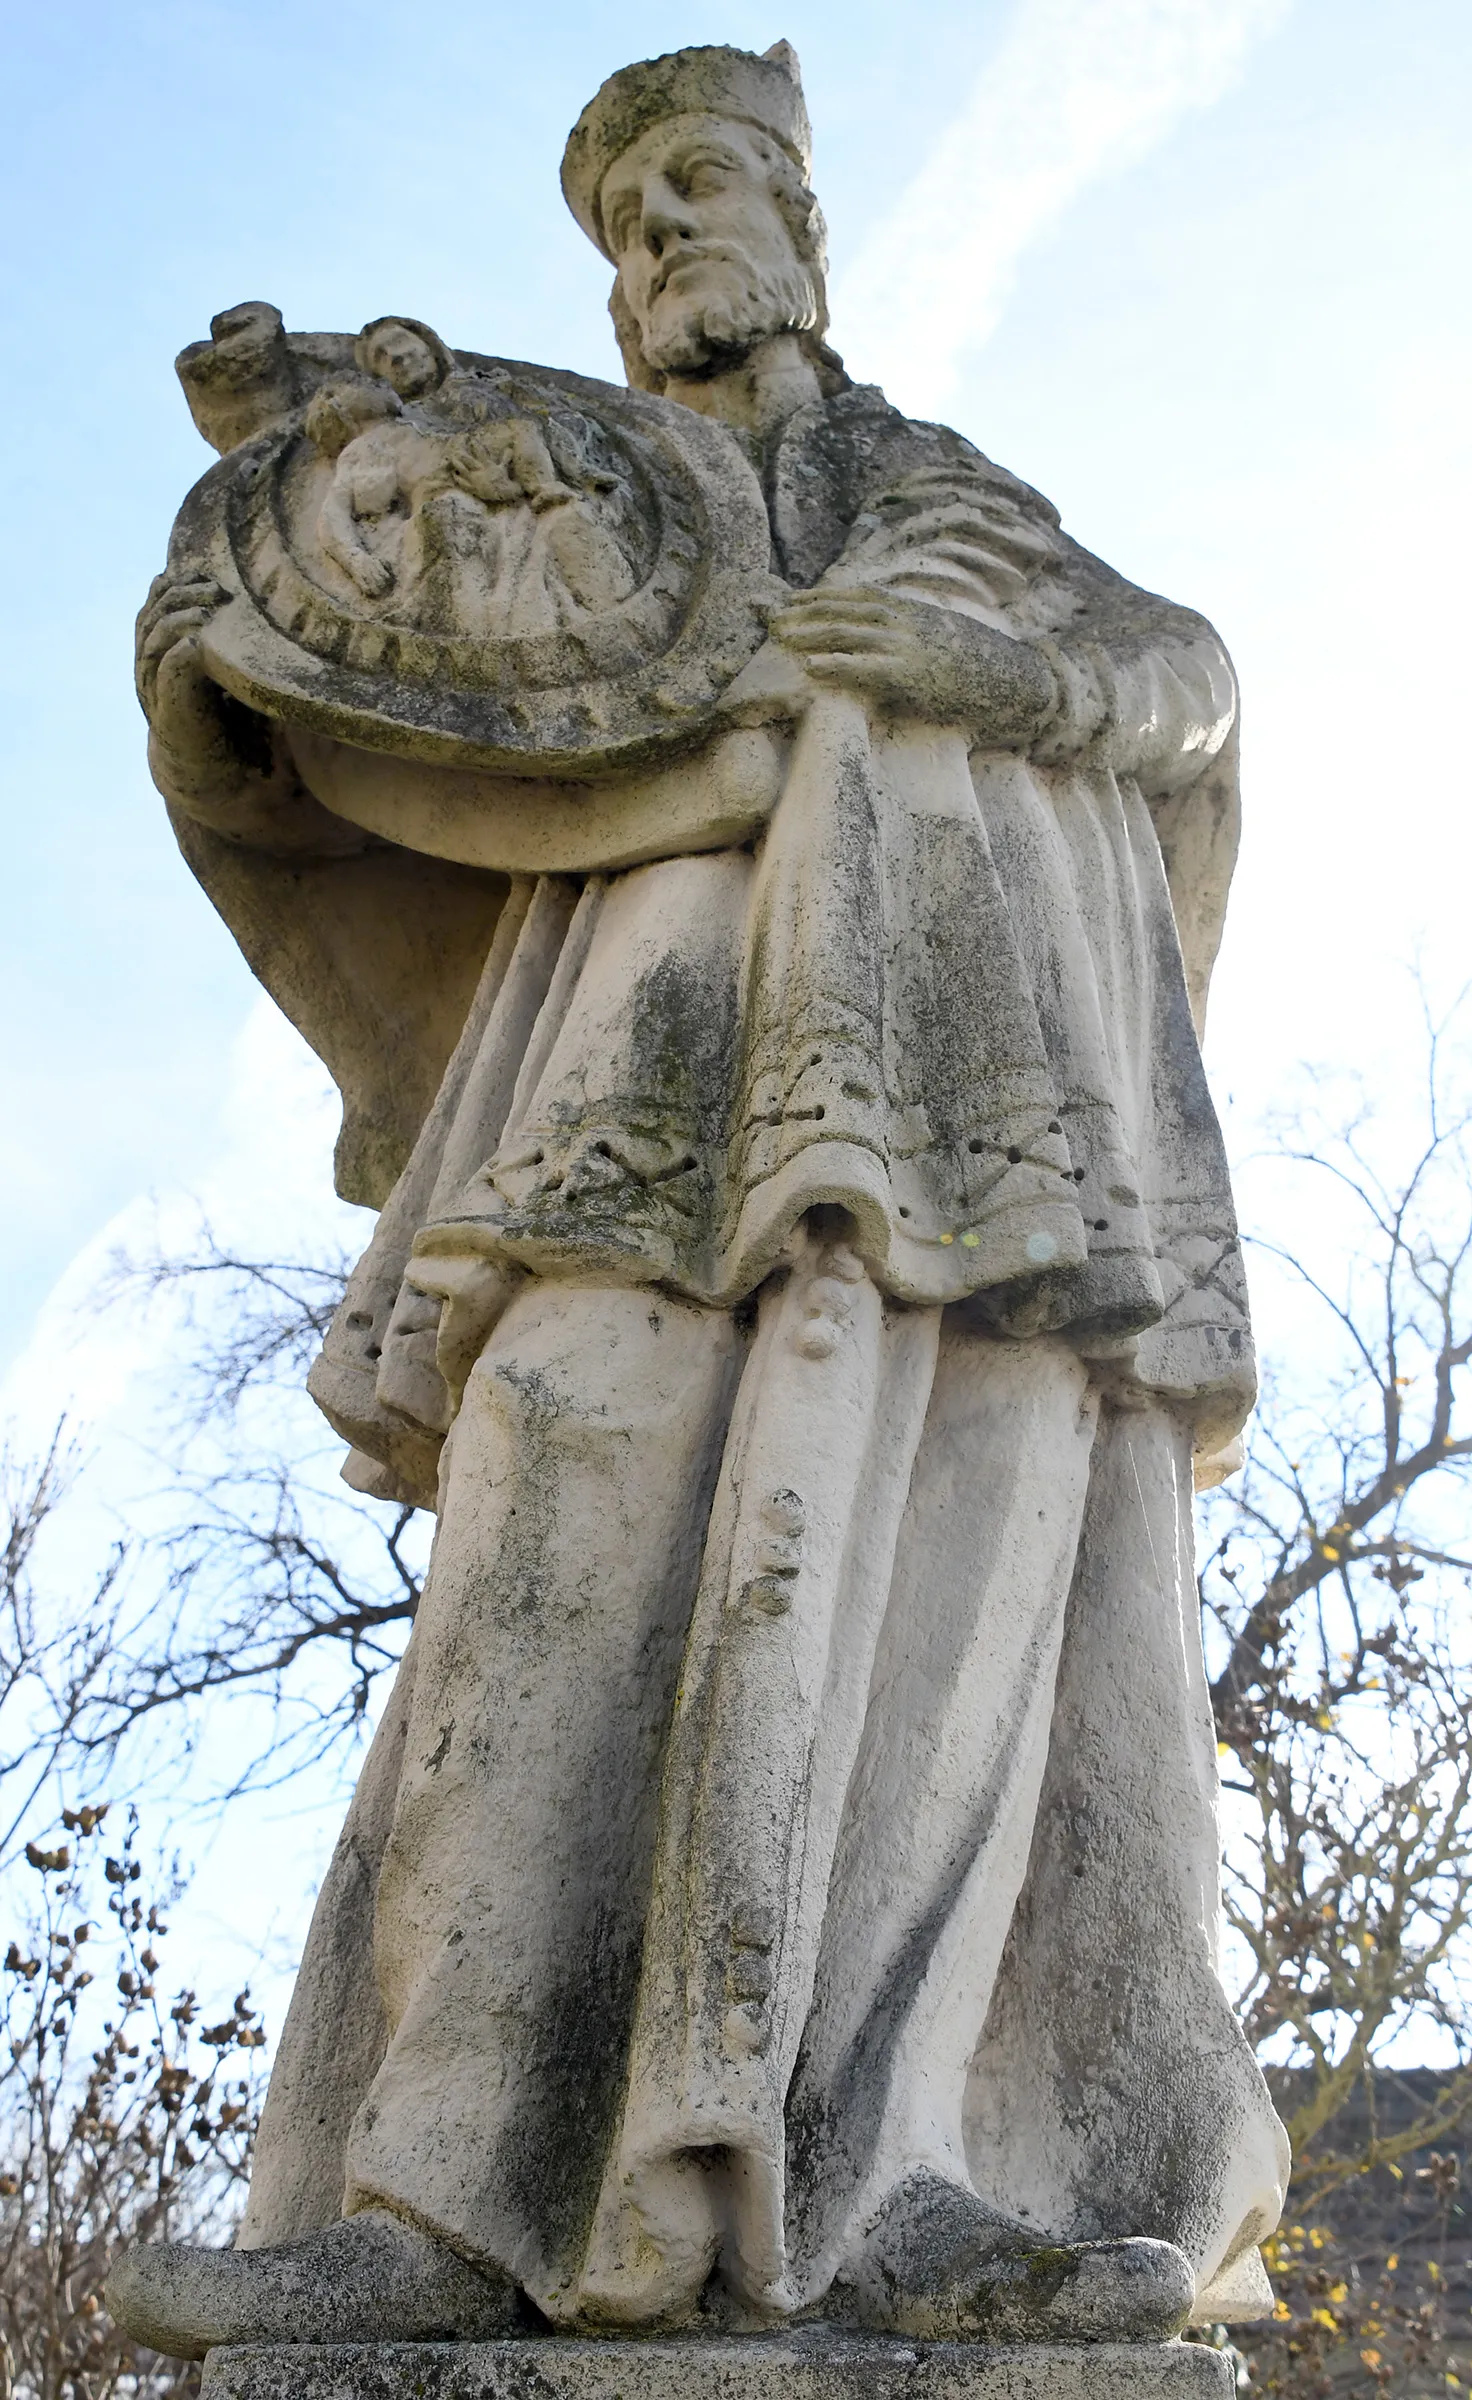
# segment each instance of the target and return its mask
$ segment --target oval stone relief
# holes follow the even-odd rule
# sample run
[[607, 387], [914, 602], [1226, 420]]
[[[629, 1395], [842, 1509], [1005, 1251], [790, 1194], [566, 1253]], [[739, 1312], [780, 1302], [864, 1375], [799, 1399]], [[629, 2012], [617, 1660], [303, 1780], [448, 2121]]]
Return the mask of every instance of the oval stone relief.
[[408, 400], [361, 370], [325, 376], [267, 431], [235, 447], [190, 495], [174, 532], [173, 559], [216, 577], [232, 595], [205, 632], [206, 660], [225, 688], [256, 709], [359, 746], [519, 773], [595, 775], [690, 742], [765, 635], [764, 610], [787, 589], [771, 572], [767, 515], [756, 477], [730, 433], [672, 402], [554, 370], [457, 352], [432, 390]]

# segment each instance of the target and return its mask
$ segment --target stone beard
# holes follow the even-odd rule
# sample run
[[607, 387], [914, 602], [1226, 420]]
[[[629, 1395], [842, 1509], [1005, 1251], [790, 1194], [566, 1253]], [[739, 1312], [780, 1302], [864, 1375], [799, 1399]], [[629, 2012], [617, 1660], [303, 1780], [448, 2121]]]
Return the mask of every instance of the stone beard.
[[931, 2342], [1150, 2343], [1271, 2305], [1256, 2247], [1278, 2220], [1287, 2146], [1218, 1976], [1216, 1772], [1193, 1580], [1191, 1480], [1223, 1473], [1255, 1387], [1233, 1198], [1197, 1041], [1236, 845], [1236, 682], [1208, 623], [1129, 584], [1068, 538], [1048, 502], [948, 429], [906, 421], [827, 347], [822, 240], [796, 59], [683, 50], [612, 76], [573, 129], [562, 171], [568, 204], [610, 261], [630, 389], [449, 348], [418, 320], [379, 318], [359, 336], [289, 335], [264, 303], [231, 310], [179, 362], [196, 422], [225, 458], [187, 501], [139, 628], [151, 762], [192, 869], [344, 1093], [338, 1188], [382, 1213], [311, 1379], [360, 1490], [439, 1510], [420, 1614], [319, 1900], [272, 2081], [244, 2225], [232, 2251], [140, 2250], [114, 2272], [114, 2314], [156, 2348], [683, 2331], [721, 2340], [803, 2321]]

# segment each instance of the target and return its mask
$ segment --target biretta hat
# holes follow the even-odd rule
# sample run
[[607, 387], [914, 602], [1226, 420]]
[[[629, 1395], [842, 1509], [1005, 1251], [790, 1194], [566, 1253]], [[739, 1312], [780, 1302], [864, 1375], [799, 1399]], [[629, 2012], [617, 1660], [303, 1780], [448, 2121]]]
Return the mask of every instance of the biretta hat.
[[609, 77], [582, 113], [567, 142], [561, 172], [563, 192], [576, 221], [609, 258], [598, 195], [609, 167], [654, 124], [673, 115], [702, 112], [756, 125], [784, 149], [806, 179], [811, 170], [811, 133], [796, 54], [784, 40], [761, 55], [725, 46], [692, 47], [628, 66]]

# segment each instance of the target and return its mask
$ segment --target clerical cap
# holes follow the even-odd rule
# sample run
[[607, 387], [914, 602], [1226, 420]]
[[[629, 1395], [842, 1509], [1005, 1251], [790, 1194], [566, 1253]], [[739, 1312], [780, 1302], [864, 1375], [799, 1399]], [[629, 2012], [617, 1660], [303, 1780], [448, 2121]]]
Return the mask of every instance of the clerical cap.
[[687, 113], [709, 114], [753, 124], [779, 144], [807, 179], [811, 169], [811, 130], [801, 85], [798, 58], [788, 42], [780, 41], [760, 55], [726, 46], [691, 47], [626, 67], [608, 78], [583, 112], [568, 139], [561, 170], [563, 193], [579, 225], [610, 259], [598, 197], [607, 169], [651, 127], [665, 118]]

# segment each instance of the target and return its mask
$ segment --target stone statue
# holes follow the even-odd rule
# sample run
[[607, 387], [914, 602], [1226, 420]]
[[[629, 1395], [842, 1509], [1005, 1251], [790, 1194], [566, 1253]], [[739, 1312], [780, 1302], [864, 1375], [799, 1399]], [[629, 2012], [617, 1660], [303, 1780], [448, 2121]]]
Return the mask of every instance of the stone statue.
[[382, 1212], [310, 1382], [362, 1490], [439, 1510], [420, 1615], [316, 1907], [235, 2249], [139, 2251], [114, 2276], [115, 2313], [156, 2347], [692, 2329], [710, 2338], [808, 2320], [930, 2340], [1152, 2342], [1271, 2305], [1256, 2247], [1278, 2219], [1287, 2145], [1217, 1975], [1217, 1782], [1192, 1575], [1191, 1473], [1220, 1474], [1255, 1390], [1239, 1240], [1197, 1038], [1237, 839], [1234, 675], [1207, 622], [1129, 584], [1066, 536], [1050, 503], [950, 430], [901, 417], [827, 345], [823, 240], [796, 59], [694, 48], [615, 73], [572, 131], [562, 181], [576, 219], [609, 260], [629, 387], [460, 351], [411, 318], [381, 318], [359, 337], [289, 335], [264, 304], [230, 310], [179, 364], [198, 424], [224, 455], [187, 501], [139, 626], [152, 767], [196, 876], [343, 1091], [338, 1188]]

